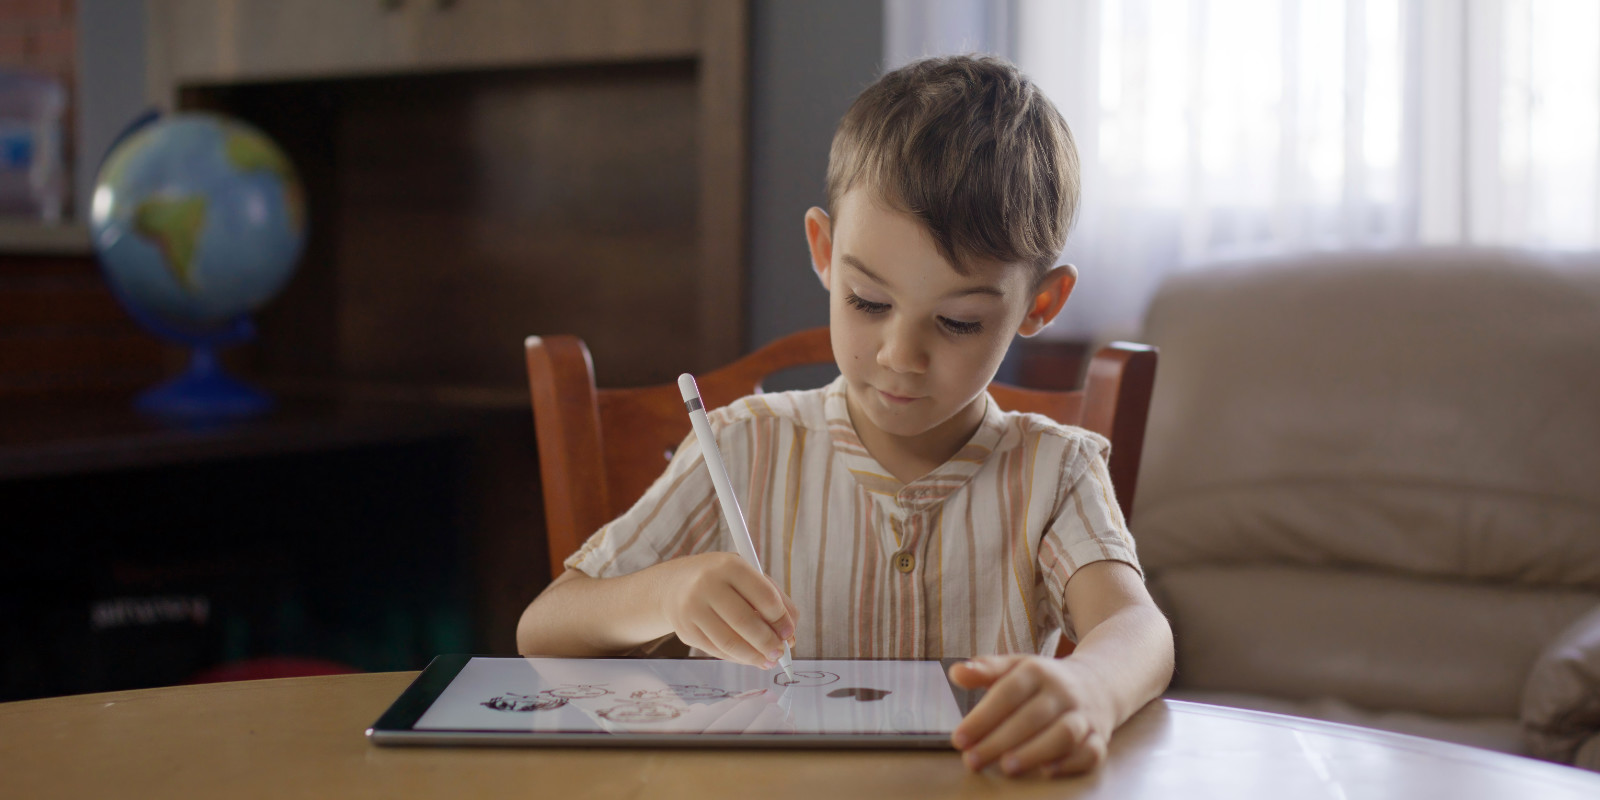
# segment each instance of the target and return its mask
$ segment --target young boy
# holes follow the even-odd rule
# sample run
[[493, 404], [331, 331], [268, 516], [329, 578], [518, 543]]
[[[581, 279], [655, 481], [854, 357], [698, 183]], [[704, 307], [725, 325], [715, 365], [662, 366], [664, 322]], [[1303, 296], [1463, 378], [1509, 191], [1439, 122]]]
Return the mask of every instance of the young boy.
[[[711, 423], [768, 578], [736, 556], [696, 440], [689, 436], [661, 478], [631, 510], [599, 531], [566, 564], [568, 570], [528, 607], [518, 627], [519, 650], [529, 654], [610, 655], [689, 648], [717, 657], [770, 669], [787, 643], [797, 657], [971, 658], [951, 670], [953, 681], [988, 691], [952, 735], [972, 770], [997, 762], [1007, 774], [1083, 772], [1102, 761], [1111, 731], [1164, 689], [1172, 672], [1171, 631], [1144, 588], [1132, 542], [1111, 491], [1104, 438], [1036, 416], [1001, 412], [985, 392], [1015, 334], [1035, 335], [1059, 313], [1077, 278], [1073, 266], [1052, 266], [1070, 227], [1078, 192], [1076, 155], [1068, 128], [1050, 102], [1012, 66], [993, 58], [926, 59], [885, 75], [858, 98], [837, 128], [827, 178], [828, 211], [811, 208], [804, 217], [814, 270], [829, 294], [832, 348], [842, 376], [824, 389], [753, 396], [711, 413]], [[1071, 657], [1049, 658], [1062, 634], [1079, 637]]]

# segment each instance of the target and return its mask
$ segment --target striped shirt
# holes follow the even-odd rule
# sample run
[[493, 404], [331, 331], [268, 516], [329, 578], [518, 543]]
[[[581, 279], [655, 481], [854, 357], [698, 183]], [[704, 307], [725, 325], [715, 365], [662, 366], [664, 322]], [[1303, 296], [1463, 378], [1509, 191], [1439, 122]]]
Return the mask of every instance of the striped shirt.
[[[799, 609], [796, 658], [937, 658], [1012, 653], [1053, 653], [1060, 635], [1074, 636], [1063, 593], [1069, 576], [1082, 564], [1111, 558], [1138, 567], [1134, 544], [1115, 501], [1106, 467], [1108, 441], [1096, 434], [1036, 415], [1001, 412], [991, 397], [978, 432], [951, 460], [915, 481], [902, 485], [867, 453], [849, 420], [843, 378], [818, 390], [752, 395], [708, 415], [763, 568]], [[711, 551], [735, 551], [699, 447], [691, 432], [660, 478], [630, 510], [595, 533], [565, 564], [593, 578], [626, 575], [668, 559]]]

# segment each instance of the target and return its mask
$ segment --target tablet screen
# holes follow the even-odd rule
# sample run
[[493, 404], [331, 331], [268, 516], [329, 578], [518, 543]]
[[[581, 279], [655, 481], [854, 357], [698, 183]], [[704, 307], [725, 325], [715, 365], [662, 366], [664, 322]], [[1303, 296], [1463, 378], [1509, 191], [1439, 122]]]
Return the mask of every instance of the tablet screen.
[[424, 709], [406, 724], [384, 726], [389, 715], [374, 728], [406, 728], [417, 734], [467, 732], [603, 738], [764, 737], [798, 737], [813, 743], [832, 737], [946, 741], [963, 714], [939, 661], [796, 660], [792, 679], [780, 668], [766, 671], [719, 660], [454, 657], [463, 660], [447, 667], [436, 661], [428, 670], [459, 667], [446, 684], [435, 678]]

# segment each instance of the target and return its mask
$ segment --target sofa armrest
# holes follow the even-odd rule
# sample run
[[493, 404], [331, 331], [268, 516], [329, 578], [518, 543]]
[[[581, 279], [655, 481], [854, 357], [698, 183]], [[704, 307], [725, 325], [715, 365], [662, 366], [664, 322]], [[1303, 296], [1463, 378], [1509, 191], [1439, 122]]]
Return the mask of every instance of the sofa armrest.
[[1572, 763], [1574, 766], [1594, 771], [1600, 772], [1600, 733], [1596, 733], [1580, 745]]
[[1529, 754], [1544, 759], [1600, 770], [1600, 606], [1571, 625], [1545, 649], [1530, 672], [1522, 696], [1520, 717]]

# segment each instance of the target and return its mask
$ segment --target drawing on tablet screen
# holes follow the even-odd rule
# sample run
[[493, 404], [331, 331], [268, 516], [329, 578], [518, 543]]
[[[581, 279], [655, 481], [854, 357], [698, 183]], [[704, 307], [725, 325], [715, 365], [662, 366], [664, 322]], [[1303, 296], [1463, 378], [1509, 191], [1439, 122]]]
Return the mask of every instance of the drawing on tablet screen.
[[461, 669], [414, 726], [418, 731], [494, 731], [572, 734], [579, 733], [794, 732], [832, 736], [952, 731], [961, 719], [959, 707], [937, 662], [863, 662], [843, 660], [796, 660], [793, 683], [777, 669], [766, 671], [711, 659], [608, 659], [474, 658]]
[[647, 723], [668, 721], [677, 718], [683, 710], [675, 706], [659, 702], [639, 702], [620, 700], [617, 704], [595, 712], [601, 717], [614, 723]]
[[514, 712], [526, 712], [550, 710], [562, 707], [568, 702], [565, 698], [539, 695], [528, 695], [512, 692], [506, 692], [485, 702], [480, 705], [499, 711]]
[[888, 690], [859, 687], [838, 688], [829, 692], [827, 696], [833, 698], [841, 698], [852, 697], [859, 702], [868, 702], [880, 700], [892, 693]]
[[570, 684], [564, 686], [543, 690], [542, 693], [554, 697], [569, 700], [590, 699], [607, 695], [614, 693], [609, 689], [605, 688], [603, 684]]
[[637, 700], [647, 700], [664, 701], [674, 699], [686, 701], [711, 700], [724, 698], [730, 695], [729, 691], [721, 688], [701, 685], [680, 685], [674, 684], [661, 689], [639, 690], [632, 693], [631, 698]]
[[792, 679], [787, 675], [781, 672], [774, 675], [774, 683], [780, 686], [789, 687], [819, 687], [836, 682], [841, 678], [837, 673], [822, 671], [804, 671], [796, 670]]

